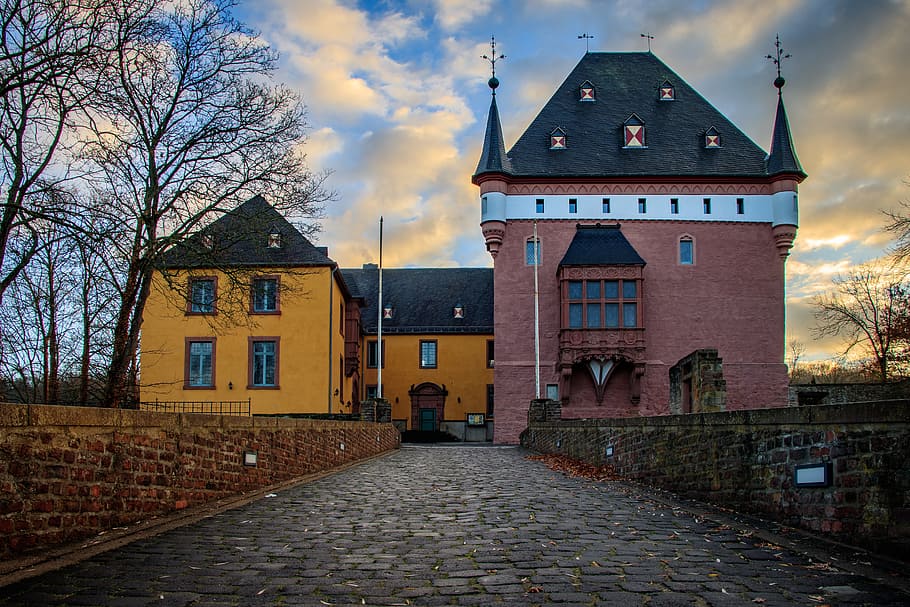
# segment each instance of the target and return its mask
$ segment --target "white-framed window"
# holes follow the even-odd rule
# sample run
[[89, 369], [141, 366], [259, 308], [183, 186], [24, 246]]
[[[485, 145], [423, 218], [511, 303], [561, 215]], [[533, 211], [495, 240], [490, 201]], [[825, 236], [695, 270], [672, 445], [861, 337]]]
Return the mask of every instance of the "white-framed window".
[[526, 265], [540, 265], [542, 256], [540, 239], [539, 238], [535, 241], [533, 238], [529, 238], [526, 242]]
[[420, 340], [420, 368], [437, 368], [437, 348], [438, 342], [435, 340]]
[[[366, 363], [368, 368], [377, 368], [379, 360], [378, 341], [374, 339], [367, 341]], [[383, 338], [382, 343], [382, 368], [385, 368], [385, 341]]]
[[249, 349], [249, 387], [254, 388], [277, 388], [279, 377], [279, 337], [257, 337], [250, 338]]
[[215, 347], [216, 337], [203, 337], [199, 338], [186, 338], [186, 359], [184, 388], [214, 388], [214, 373]]
[[566, 280], [565, 302], [566, 326], [571, 329], [632, 328], [638, 327], [639, 315], [638, 310], [640, 299], [638, 280], [592, 280]]
[[212, 277], [196, 277], [190, 279], [189, 292], [188, 312], [192, 314], [214, 314], [216, 310], [215, 304], [216, 300], [217, 282], [216, 278]]
[[279, 278], [276, 276], [255, 277], [252, 282], [252, 303], [251, 310], [255, 313], [275, 313], [279, 311]]

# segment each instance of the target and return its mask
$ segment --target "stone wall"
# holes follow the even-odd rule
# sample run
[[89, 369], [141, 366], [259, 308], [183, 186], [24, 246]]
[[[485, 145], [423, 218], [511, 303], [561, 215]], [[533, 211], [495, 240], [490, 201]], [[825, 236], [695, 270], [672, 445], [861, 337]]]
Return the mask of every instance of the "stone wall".
[[[769, 409], [627, 419], [532, 421], [522, 436], [522, 445], [542, 453], [558, 453], [599, 465], [612, 463], [619, 475], [692, 498], [749, 513], [758, 514], [855, 544], [898, 554], [910, 544], [910, 400], [874, 403]], [[828, 487], [796, 487], [794, 477], [797, 465], [831, 462], [833, 479]]]
[[[111, 528], [253, 490], [376, 455], [400, 446], [400, 434], [391, 424], [275, 418], [156, 413], [109, 409], [0, 404], [0, 558], [81, 539]], [[256, 452], [256, 466], [243, 465], [246, 451]]]
[[789, 406], [810, 405], [825, 405], [903, 399], [910, 399], [910, 380], [904, 380], [899, 382], [879, 383], [791, 384], [789, 388]]

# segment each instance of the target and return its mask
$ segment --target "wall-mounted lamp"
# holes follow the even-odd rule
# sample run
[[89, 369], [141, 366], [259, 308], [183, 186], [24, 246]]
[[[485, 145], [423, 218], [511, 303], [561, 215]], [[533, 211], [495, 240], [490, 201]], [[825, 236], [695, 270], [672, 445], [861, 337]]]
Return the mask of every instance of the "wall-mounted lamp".
[[459, 395], [457, 398], [457, 402], [460, 403], [461, 403], [461, 398]]
[[233, 383], [229, 381], [228, 385], [228, 389], [231, 390], [233, 389]]
[[338, 388], [337, 387], [334, 391], [334, 395], [336, 396], [340, 395], [338, 394], [340, 393]]
[[243, 466], [256, 467], [258, 462], [258, 452], [253, 450], [245, 450], [243, 453]]
[[395, 402], [397, 403], [399, 402], [399, 398], [397, 395], [395, 398]]

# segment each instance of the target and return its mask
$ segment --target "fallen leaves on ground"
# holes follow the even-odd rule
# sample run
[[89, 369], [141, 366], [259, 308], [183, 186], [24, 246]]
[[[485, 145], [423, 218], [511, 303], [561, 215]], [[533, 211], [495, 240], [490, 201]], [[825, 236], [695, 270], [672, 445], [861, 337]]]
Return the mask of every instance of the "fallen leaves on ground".
[[542, 461], [549, 469], [563, 473], [571, 477], [578, 477], [598, 481], [613, 481], [622, 479], [615, 473], [615, 467], [611, 465], [595, 466], [563, 455], [553, 454], [527, 456], [527, 459], [534, 461]]

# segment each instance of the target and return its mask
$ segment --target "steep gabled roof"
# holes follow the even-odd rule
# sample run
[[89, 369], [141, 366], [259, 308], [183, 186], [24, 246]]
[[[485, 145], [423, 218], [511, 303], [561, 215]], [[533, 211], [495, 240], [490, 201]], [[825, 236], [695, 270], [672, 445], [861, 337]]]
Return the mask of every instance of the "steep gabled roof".
[[[257, 195], [221, 217], [204, 229], [172, 247], [163, 255], [162, 266], [176, 268], [203, 267], [259, 266], [332, 266], [336, 264], [323, 251], [316, 247], [280, 213], [261, 196]], [[280, 234], [280, 246], [268, 247], [270, 234]], [[205, 242], [210, 239], [211, 247]]]
[[805, 177], [805, 173], [802, 169], [794, 148], [782, 96], [779, 95], [771, 146], [771, 150], [767, 162], [767, 170], [769, 175], [775, 175], [785, 173], [790, 173]]
[[[437, 334], [456, 333], [485, 334], [493, 332], [493, 271], [489, 268], [422, 268], [418, 269], [383, 269], [383, 306], [390, 305], [394, 308], [392, 318], [383, 320], [383, 333]], [[365, 298], [366, 304], [362, 311], [362, 326], [365, 333], [376, 334], [378, 321], [378, 268], [374, 266], [361, 269], [343, 269], [342, 273], [354, 296]], [[453, 309], [458, 304], [464, 307], [464, 318], [454, 318]]]
[[622, 233], [619, 225], [577, 225], [576, 233], [559, 266], [637, 265], [646, 265], [645, 261], [628, 241]]
[[[508, 153], [512, 175], [522, 177], [600, 177], [681, 176], [717, 177], [726, 176], [766, 176], [765, 152], [655, 55], [647, 52], [627, 53], [606, 53], [590, 52], [585, 55], [561, 85]], [[633, 113], [641, 119], [646, 129], [646, 148], [623, 149], [623, 123]], [[548, 135], [555, 126], [562, 127], [567, 134], [568, 148], [552, 152], [548, 145]], [[714, 125], [724, 136], [722, 149], [704, 149], [705, 130]], [[596, 101], [579, 102], [579, 85], [589, 80], [597, 89]], [[674, 84], [673, 101], [659, 101], [659, 86], [667, 80]]]

